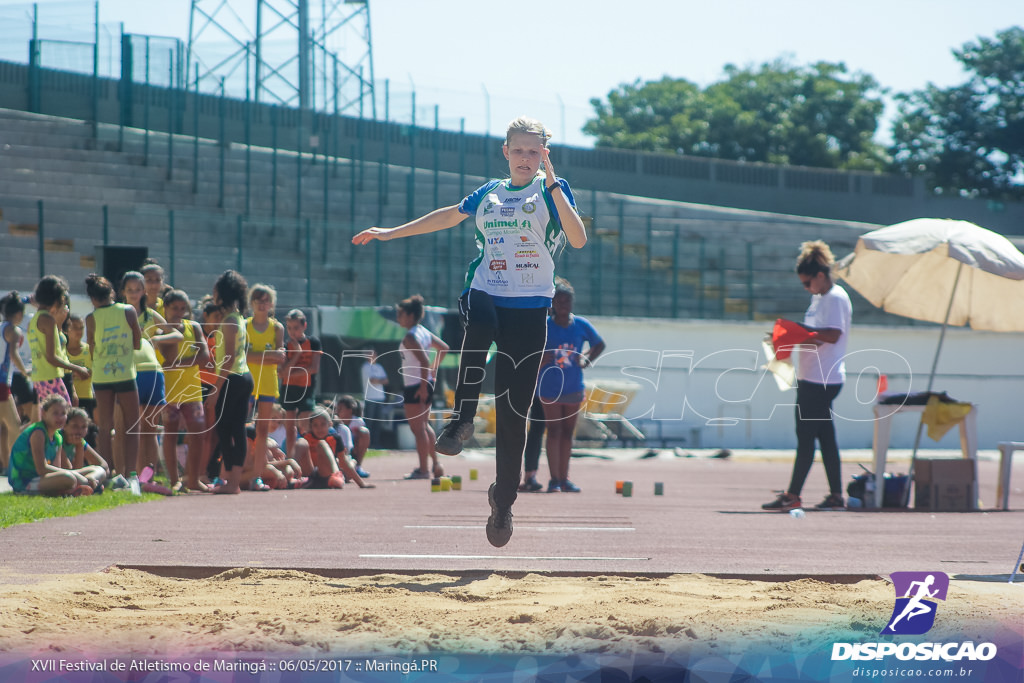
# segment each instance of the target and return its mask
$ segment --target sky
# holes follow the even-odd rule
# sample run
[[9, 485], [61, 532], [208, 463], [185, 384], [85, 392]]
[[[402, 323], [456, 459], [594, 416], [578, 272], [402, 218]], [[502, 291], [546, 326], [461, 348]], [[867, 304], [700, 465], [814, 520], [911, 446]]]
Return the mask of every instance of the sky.
[[[850, 70], [867, 72], [892, 92], [906, 92], [933, 83], [943, 87], [961, 83], [966, 77], [951, 52], [965, 43], [1024, 22], [1020, 0], [860, 0], [856, 2], [793, 0], [718, 0], [714, 2], [685, 0], [518, 0], [513, 3], [489, 3], [474, 0], [369, 0], [375, 76], [379, 84], [388, 79], [393, 119], [411, 119], [410, 93], [415, 89], [417, 122], [433, 126], [435, 104], [442, 128], [458, 129], [464, 119], [467, 131], [502, 135], [507, 122], [522, 114], [541, 119], [553, 130], [556, 143], [589, 146], [594, 142], [579, 129], [595, 114], [589, 100], [603, 97], [623, 83], [681, 77], [704, 86], [721, 79], [725, 64], [755, 65], [784, 56], [799, 65], [822, 61], [844, 62]], [[188, 38], [191, 0], [100, 0], [101, 24], [123, 22], [126, 32]], [[245, 19], [255, 15], [255, 0], [200, 0], [206, 7], [225, 1]], [[0, 0], [0, 8], [27, 4]], [[58, 8], [75, 3], [58, 0]], [[93, 2], [83, 1], [87, 13]]]

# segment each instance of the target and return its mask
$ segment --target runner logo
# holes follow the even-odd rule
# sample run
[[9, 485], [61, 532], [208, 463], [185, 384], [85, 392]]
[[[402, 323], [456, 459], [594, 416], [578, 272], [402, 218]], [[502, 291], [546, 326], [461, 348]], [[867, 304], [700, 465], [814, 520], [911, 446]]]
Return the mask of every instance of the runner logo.
[[896, 595], [895, 605], [889, 621], [881, 633], [886, 634], [917, 635], [924, 634], [932, 628], [937, 610], [936, 600], [946, 600], [949, 583], [948, 575], [941, 572], [895, 572], [890, 575]]

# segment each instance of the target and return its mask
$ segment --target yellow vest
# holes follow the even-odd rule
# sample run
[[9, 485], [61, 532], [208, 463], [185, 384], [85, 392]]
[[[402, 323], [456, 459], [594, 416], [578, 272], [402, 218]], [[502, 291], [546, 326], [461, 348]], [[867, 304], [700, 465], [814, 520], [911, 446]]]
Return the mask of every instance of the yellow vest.
[[[259, 396], [279, 398], [278, 365], [274, 363], [254, 363], [249, 366], [254, 379], [253, 396]], [[252, 317], [246, 319], [246, 333], [250, 352], [257, 353], [276, 350], [276, 325], [274, 319], [268, 319], [267, 329], [262, 332], [256, 331]]]
[[49, 317], [55, 324], [54, 337], [55, 356], [60, 357], [60, 333], [56, 326], [55, 321], [49, 313], [44, 311], [38, 311], [29, 322], [28, 337], [32, 359], [32, 380], [41, 382], [55, 379], [63, 376], [64, 370], [49, 363], [46, 357], [46, 336], [38, 327], [38, 322], [44, 314]]
[[126, 311], [130, 306], [126, 304], [114, 303], [94, 310], [92, 314], [94, 320], [93, 381], [97, 384], [110, 384], [136, 379], [132, 329], [127, 320]]
[[[202, 390], [200, 381], [198, 365], [192, 365], [184, 368], [165, 369], [166, 399], [169, 404], [176, 405], [202, 402]], [[198, 353], [195, 333], [192, 321], [182, 320], [184, 339], [178, 343], [176, 361], [183, 361], [193, 359]]]
[[[87, 343], [83, 341], [81, 344], [81, 352], [78, 354], [67, 353], [69, 362], [92, 370], [92, 360], [89, 347]], [[79, 399], [90, 399], [94, 398], [94, 394], [91, 379], [80, 379], [76, 374], [73, 381], [76, 394]]]
[[[232, 365], [227, 371], [232, 374], [247, 374], [249, 371], [246, 360], [247, 343], [246, 338], [246, 325], [240, 314], [236, 310], [224, 318], [222, 325], [232, 324], [237, 326], [237, 333], [232, 354]], [[223, 369], [226, 353], [223, 333], [219, 338], [218, 336], [215, 358], [218, 370]]]
[[134, 364], [137, 372], [156, 371], [162, 371], [162, 359], [154, 347], [150, 340], [157, 332], [153, 314], [147, 309], [145, 313], [138, 318], [143, 332], [140, 348], [134, 351]]

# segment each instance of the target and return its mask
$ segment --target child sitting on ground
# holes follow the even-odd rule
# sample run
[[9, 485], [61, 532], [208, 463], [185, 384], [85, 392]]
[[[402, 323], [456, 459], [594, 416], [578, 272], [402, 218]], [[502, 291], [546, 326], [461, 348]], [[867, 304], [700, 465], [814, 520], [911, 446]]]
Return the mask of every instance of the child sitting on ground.
[[[266, 445], [267, 458], [267, 465], [264, 471], [263, 479], [266, 484], [276, 489], [297, 488], [305, 484], [307, 480], [302, 474], [301, 466], [293, 459], [288, 458], [281, 449], [275, 439], [268, 437]], [[249, 443], [249, 452], [250, 458], [255, 449], [255, 440], [258, 435], [254, 425], [249, 424], [246, 429], [246, 433]], [[271, 417], [271, 427], [276, 421]], [[247, 468], [250, 464], [250, 459], [247, 458]], [[249, 475], [243, 474], [243, 479]]]
[[286, 447], [287, 429], [285, 425], [286, 417], [286, 412], [281, 405], [275, 404], [271, 411], [271, 417], [268, 437], [274, 441], [280, 451], [286, 452]]
[[49, 394], [39, 405], [41, 420], [29, 426], [18, 437], [12, 450], [8, 478], [11, 487], [15, 493], [39, 494], [48, 496], [79, 495], [92, 495], [93, 489], [85, 475], [73, 470], [63, 450], [63, 440], [60, 431], [66, 424], [69, 406], [67, 400], [59, 394]]
[[314, 410], [310, 419], [310, 431], [296, 441], [294, 457], [302, 467], [303, 473], [309, 477], [308, 488], [342, 488], [346, 478], [351, 479], [361, 488], [374, 488], [374, 485], [366, 484], [354, 468], [347, 455], [345, 443], [338, 431], [349, 429], [342, 424], [337, 431], [332, 426], [331, 414], [324, 407], [317, 406]]
[[368, 473], [361, 467], [370, 443], [371, 435], [361, 415], [361, 408], [358, 400], [349, 395], [342, 395], [337, 400], [335, 407], [335, 425], [345, 425], [351, 433], [352, 443], [350, 451], [356, 463], [356, 472], [363, 478], [369, 477]]
[[70, 463], [70, 469], [84, 476], [96, 493], [102, 492], [103, 484], [110, 475], [109, 465], [87, 441], [86, 437], [93, 425], [85, 409], [76, 406], [68, 411], [65, 425], [61, 432], [65, 457]]

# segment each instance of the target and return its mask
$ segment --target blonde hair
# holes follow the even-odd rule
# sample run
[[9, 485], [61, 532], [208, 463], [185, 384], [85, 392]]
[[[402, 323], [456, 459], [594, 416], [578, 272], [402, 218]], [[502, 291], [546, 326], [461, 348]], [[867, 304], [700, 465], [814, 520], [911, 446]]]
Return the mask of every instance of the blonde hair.
[[269, 298], [271, 302], [272, 307], [276, 306], [277, 301], [275, 288], [273, 286], [266, 284], [259, 283], [252, 285], [248, 292], [248, 300], [250, 304], [257, 298]]
[[513, 135], [520, 134], [536, 135], [540, 137], [545, 148], [552, 136], [550, 131], [538, 120], [524, 116], [520, 116], [509, 123], [506, 134], [506, 144], [509, 144]]
[[63, 405], [66, 409], [70, 407], [66, 399], [61, 394], [49, 394], [40, 404], [40, 412], [45, 413], [52, 407], [55, 405]]
[[836, 260], [829, 246], [822, 240], [802, 242], [796, 266], [796, 273], [813, 277], [822, 272], [831, 277], [831, 269]]
[[327, 420], [328, 424], [333, 425], [333, 417], [328, 409], [322, 406], [316, 406], [311, 413], [309, 419], [311, 424], [314, 419], [321, 418]]

